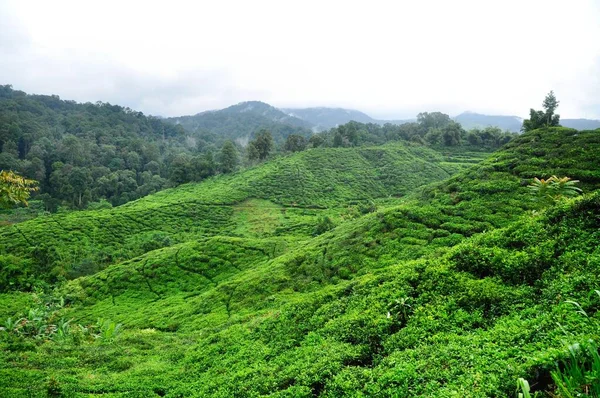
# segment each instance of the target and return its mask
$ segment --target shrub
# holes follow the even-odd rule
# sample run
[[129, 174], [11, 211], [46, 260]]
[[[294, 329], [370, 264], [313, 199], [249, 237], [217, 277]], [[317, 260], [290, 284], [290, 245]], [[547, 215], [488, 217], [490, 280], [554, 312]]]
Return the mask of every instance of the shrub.
[[313, 236], [317, 236], [322, 234], [333, 229], [335, 226], [333, 222], [328, 216], [324, 216], [319, 218], [318, 222], [313, 231]]

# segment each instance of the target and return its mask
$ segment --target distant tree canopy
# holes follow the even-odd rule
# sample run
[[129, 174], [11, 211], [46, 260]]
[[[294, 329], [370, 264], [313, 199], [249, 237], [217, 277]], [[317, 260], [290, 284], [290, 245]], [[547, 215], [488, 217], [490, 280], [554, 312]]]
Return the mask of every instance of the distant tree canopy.
[[274, 143], [280, 146], [284, 145], [288, 136], [292, 134], [300, 135], [308, 139], [312, 134], [309, 123], [286, 114], [280, 110], [262, 102], [252, 101], [231, 106], [222, 110], [206, 112], [191, 116], [185, 116], [165, 119], [169, 122], [182, 126], [188, 133], [193, 135], [206, 145], [222, 146], [226, 140], [234, 141], [246, 138], [251, 136], [261, 129], [266, 129], [271, 133]]
[[452, 120], [448, 115], [438, 112], [428, 113], [420, 113], [416, 122], [397, 125], [388, 123], [383, 125], [369, 123], [365, 124], [356, 122], [351, 122], [323, 133], [317, 134], [309, 139], [309, 147], [329, 146], [334, 147], [348, 147], [364, 145], [378, 145], [390, 141], [403, 140], [428, 145], [447, 146], [470, 145], [490, 149], [496, 149], [510, 141], [517, 134], [509, 132], [504, 132], [496, 127], [479, 128], [465, 131], [460, 124]]
[[228, 140], [223, 145], [221, 149], [220, 156], [220, 171], [224, 173], [230, 173], [236, 170], [238, 165], [239, 161], [238, 153], [236, 148], [232, 141]]
[[530, 108], [530, 118], [523, 121], [522, 131], [526, 132], [529, 131], [544, 127], [548, 127], [559, 126], [560, 119], [560, 115], [554, 113], [559, 106], [559, 102], [552, 91], [545, 97], [542, 106], [545, 109], [542, 111], [538, 111]]
[[286, 142], [284, 148], [287, 151], [294, 152], [303, 151], [307, 146], [307, 139], [300, 135], [296, 134], [292, 134], [287, 137]]
[[253, 156], [257, 156], [258, 159], [262, 161], [266, 159], [274, 148], [274, 144], [271, 132], [265, 129], [261, 129], [256, 135], [254, 140], [249, 143], [249, 146], [253, 146], [257, 151], [252, 151]]
[[446, 114], [439, 112], [435, 112], [427, 113], [429, 112], [424, 112], [417, 115], [417, 122], [423, 130], [438, 129], [442, 129], [451, 123], [452, 123], [452, 119]]

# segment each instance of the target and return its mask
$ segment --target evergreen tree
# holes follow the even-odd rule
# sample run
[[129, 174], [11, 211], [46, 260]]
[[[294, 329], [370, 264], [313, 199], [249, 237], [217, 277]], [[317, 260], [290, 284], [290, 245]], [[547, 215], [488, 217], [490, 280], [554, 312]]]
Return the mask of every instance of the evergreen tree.
[[559, 102], [552, 91], [545, 97], [542, 105], [545, 111], [538, 111], [530, 108], [530, 118], [523, 121], [522, 131], [526, 132], [529, 131], [544, 127], [548, 127], [559, 126], [560, 115], [554, 113], [559, 106]]
[[271, 134], [269, 130], [262, 129], [256, 134], [256, 138], [252, 143], [255, 147], [258, 152], [258, 159], [262, 161], [266, 159], [272, 150], [274, 145], [273, 139]]
[[259, 159], [259, 153], [257, 148], [254, 144], [253, 142], [250, 142], [247, 147], [246, 149], [248, 161], [252, 162]]
[[308, 142], [308, 143], [312, 148], [316, 148], [324, 145], [325, 143], [325, 139], [323, 138], [323, 134], [313, 134], [315, 135], [311, 136]]
[[307, 143], [306, 139], [302, 136], [297, 134], [291, 134], [286, 138], [285, 149], [286, 151], [295, 152], [302, 151], [306, 149]]
[[333, 141], [333, 147], [342, 147], [344, 143], [342, 134], [338, 131], [336, 131]]
[[550, 91], [550, 92], [545, 98], [543, 103], [543, 107], [545, 111], [546, 122], [548, 126], [558, 126], [559, 124], [560, 115], [554, 113], [559, 106], [559, 102], [553, 92], [554, 91]]
[[221, 149], [220, 156], [220, 171], [223, 173], [229, 173], [233, 172], [237, 168], [239, 161], [238, 154], [234, 144], [229, 140], [223, 144]]

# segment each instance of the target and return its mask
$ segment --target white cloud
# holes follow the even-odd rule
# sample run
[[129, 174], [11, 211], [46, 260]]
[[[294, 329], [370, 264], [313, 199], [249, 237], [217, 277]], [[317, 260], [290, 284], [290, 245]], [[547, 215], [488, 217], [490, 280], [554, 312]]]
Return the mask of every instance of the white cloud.
[[0, 58], [0, 76], [18, 89], [39, 93], [52, 93], [80, 101], [110, 101], [154, 114], [171, 115], [189, 114], [222, 107], [244, 100], [258, 99], [280, 106], [344, 106], [363, 110], [375, 116], [408, 117], [426, 109], [456, 113], [465, 110], [525, 116], [530, 107], [539, 107], [545, 94], [553, 88], [561, 102], [562, 116], [600, 118], [597, 102], [600, 92], [597, 74], [600, 62], [600, 11], [596, 0], [527, 0], [483, 1], [479, 0], [371, 1], [239, 1], [101, 1], [14, 1], [0, 3]]

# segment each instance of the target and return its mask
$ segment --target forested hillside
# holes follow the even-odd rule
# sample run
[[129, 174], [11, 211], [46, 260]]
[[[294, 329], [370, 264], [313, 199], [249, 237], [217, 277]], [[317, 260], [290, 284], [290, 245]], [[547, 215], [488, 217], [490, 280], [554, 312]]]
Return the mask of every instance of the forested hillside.
[[83, 104], [62, 100], [58, 96], [29, 95], [6, 86], [0, 86], [0, 169], [17, 171], [29, 178], [39, 181], [41, 190], [38, 199], [43, 200], [46, 210], [54, 211], [61, 203], [77, 208], [84, 208], [88, 203], [104, 198], [116, 205], [153, 193], [169, 185], [169, 180], [177, 163], [177, 155], [181, 153], [194, 153], [195, 148], [191, 147], [182, 128], [132, 110], [107, 103]]
[[377, 120], [362, 112], [355, 110], [340, 108], [317, 107], [313, 108], [284, 108], [281, 110], [290, 115], [301, 119], [311, 124], [314, 130], [319, 131], [324, 131], [353, 121], [361, 123], [373, 123], [383, 125], [388, 123], [398, 125], [416, 121], [415, 119], [399, 120]]
[[[57, 392], [69, 395], [330, 397], [349, 396], [515, 396], [517, 378], [527, 378], [538, 392], [559, 392], [552, 376], [557, 358], [592, 369], [584, 354], [571, 359], [563, 340], [592, 348], [587, 339], [599, 340], [599, 256], [597, 248], [600, 199], [599, 132], [547, 127], [521, 135], [480, 163], [475, 153], [448, 149], [444, 155], [421, 146], [396, 143], [373, 147], [311, 149], [234, 173], [158, 193], [114, 209], [39, 218], [0, 230], [2, 286], [0, 320], [9, 318], [0, 334], [0, 392], [6, 396]], [[577, 179], [585, 197], [567, 200], [542, 189], [529, 189], [536, 176], [545, 180], [552, 175]], [[583, 379], [569, 379], [573, 389], [586, 388]], [[52, 291], [40, 287], [69, 279]], [[585, 370], [586, 381], [594, 377], [593, 370]]]
[[271, 132], [276, 143], [282, 145], [290, 134], [297, 134], [307, 138], [312, 134], [310, 123], [289, 115], [265, 103], [257, 101], [250, 101], [234, 105], [221, 110], [203, 112], [192, 116], [183, 116], [166, 119], [172, 123], [183, 126], [187, 131], [195, 133], [201, 140], [217, 145], [221, 144], [228, 139], [236, 141], [244, 145], [254, 137], [255, 133], [262, 129], [266, 129]]

